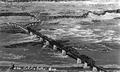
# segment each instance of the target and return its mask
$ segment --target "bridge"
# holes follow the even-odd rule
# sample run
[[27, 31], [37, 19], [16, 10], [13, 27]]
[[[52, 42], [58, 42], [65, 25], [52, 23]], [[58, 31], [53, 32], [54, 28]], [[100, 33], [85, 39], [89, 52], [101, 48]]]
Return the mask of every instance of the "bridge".
[[[38, 21], [32, 22], [23, 24], [19, 23], [11, 23], [11, 22], [0, 24], [0, 32], [5, 32], [14, 33], [12, 32], [17, 33], [15, 32], [23, 33], [27, 33], [27, 29], [25, 28], [30, 27], [32, 27], [33, 28], [38, 26], [39, 25], [44, 23], [44, 21], [40, 20]], [[20, 24], [20, 25], [19, 26], [19, 24]]]
[[[100, 72], [107, 72], [108, 69], [106, 68], [101, 67], [96, 65], [96, 61], [92, 58], [86, 55], [80, 54], [74, 47], [70, 46], [63, 46], [65, 45], [61, 42], [48, 37], [35, 30], [31, 28], [30, 27], [29, 25], [25, 27], [20, 26], [16, 24], [13, 24], [13, 27], [15, 25], [17, 27], [23, 30], [24, 31], [28, 34], [35, 37], [37, 40], [38, 38], [38, 42], [39, 40], [41, 44], [42, 41], [43, 45], [43, 48], [47, 48], [46, 47], [50, 48], [54, 50], [56, 50], [60, 52], [62, 52], [60, 53], [64, 56], [66, 56], [66, 55], [74, 59], [75, 61], [76, 59], [76, 64], [80, 66], [82, 66], [83, 69], [88, 69], [88, 67], [90, 71], [91, 70], [95, 72], [97, 71]], [[29, 24], [33, 24], [33, 25], [35, 24], [31, 23]]]
[[[63, 42], [58, 41], [48, 37], [33, 29], [28, 26], [29, 27], [23, 27], [16, 24], [14, 24], [12, 25], [21, 29], [27, 33], [28, 34], [35, 37], [36, 38], [41, 42], [43, 43], [43, 48], [46, 48], [47, 46], [52, 49], [55, 50], [60, 51], [63, 56], [67, 56], [66, 55], [74, 59], [75, 61], [76, 59], [76, 63], [79, 65], [83, 65], [82, 66], [84, 69], [89, 68], [91, 69], [89, 70], [96, 71], [102, 72], [100, 71], [108, 72], [102, 67], [100, 67], [96, 66], [95, 61], [96, 60], [94, 60], [90, 57], [79, 53], [76, 49], [71, 46], [63, 46], [65, 45], [61, 43]], [[31, 24], [33, 24], [32, 22]]]
[[35, 19], [40, 20], [36, 18], [38, 17], [35, 17], [38, 15], [34, 15], [30, 13], [26, 12], [2, 12], [4, 13], [0, 13], [0, 17], [5, 16], [3, 17], [14, 16], [28, 16], [32, 18], [30, 19]]
[[30, 35], [34, 35], [36, 37], [40, 39], [40, 41], [43, 41], [44, 43], [43, 48], [47, 48], [45, 47], [50, 46], [48, 47], [54, 50], [57, 50], [61, 52], [63, 56], [66, 56], [67, 55], [72, 58], [75, 59], [77, 64], [82, 64], [83, 69], [84, 68], [88, 68], [89, 66], [90, 70], [95, 71], [97, 71], [102, 72], [100, 71], [108, 72], [102, 67], [100, 67], [95, 64], [95, 60], [94, 60], [90, 57], [79, 53], [76, 49], [71, 46], [64, 46], [64, 44], [62, 44], [62, 43], [55, 40], [44, 35], [39, 32], [38, 32], [35, 30], [29, 27], [27, 27], [27, 29]]

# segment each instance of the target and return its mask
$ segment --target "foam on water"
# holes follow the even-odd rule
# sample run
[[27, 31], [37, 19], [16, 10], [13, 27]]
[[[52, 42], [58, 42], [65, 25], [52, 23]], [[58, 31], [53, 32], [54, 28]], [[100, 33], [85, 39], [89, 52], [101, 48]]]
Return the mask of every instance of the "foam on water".
[[92, 13], [89, 13], [89, 17], [93, 19], [102, 20], [108, 19], [112, 19], [116, 17], [120, 17], [120, 14], [118, 13], [119, 14], [115, 13], [107, 13], [104, 15], [99, 16]]
[[15, 59], [15, 60], [24, 58], [24, 56], [22, 55], [18, 55], [10, 53], [1, 53], [1, 54], [0, 58], [3, 59]]
[[52, 53], [55, 55], [53, 57], [65, 58], [68, 58], [68, 55], [63, 56], [62, 53]]

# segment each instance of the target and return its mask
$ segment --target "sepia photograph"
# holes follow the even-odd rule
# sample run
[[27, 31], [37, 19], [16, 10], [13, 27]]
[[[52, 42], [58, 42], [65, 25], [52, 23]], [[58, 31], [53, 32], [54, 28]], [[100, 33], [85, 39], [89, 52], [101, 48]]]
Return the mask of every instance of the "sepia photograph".
[[120, 0], [0, 0], [0, 72], [120, 72]]

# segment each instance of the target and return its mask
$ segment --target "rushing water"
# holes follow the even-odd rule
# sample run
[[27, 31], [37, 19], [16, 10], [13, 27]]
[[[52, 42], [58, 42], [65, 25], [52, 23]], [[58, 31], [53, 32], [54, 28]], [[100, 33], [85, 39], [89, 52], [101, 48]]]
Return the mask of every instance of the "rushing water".
[[[88, 23], [82, 22], [78, 23], [74, 22], [76, 20], [72, 19], [62, 19], [62, 22], [58, 25], [50, 25], [46, 24], [39, 27], [42, 28], [43, 28], [40, 32], [47, 35], [48, 36], [52, 37], [50, 38], [59, 39], [70, 40], [68, 43], [68, 44], [73, 46], [82, 54], [88, 55], [89, 56], [96, 60], [96, 64], [102, 65], [115, 64], [119, 64], [120, 53], [118, 52], [120, 51], [119, 46], [119, 37], [120, 39], [119, 30], [119, 26], [116, 24], [108, 24], [107, 21], [93, 24], [89, 22]], [[48, 48], [44, 49], [41, 48], [41, 44], [27, 43], [16, 46], [11, 48], [7, 47], [7, 48], [3, 46], [10, 44], [8, 43], [17, 42], [28, 40], [31, 40], [31, 38], [29, 35], [20, 33], [13, 34], [9, 33], [0, 33], [0, 60], [3, 61], [11, 61], [28, 63], [47, 64], [67, 64], [71, 63], [74, 64], [77, 62], [71, 58], [67, 57], [63, 57], [60, 53], [52, 50]], [[68, 20], [72, 21], [71, 22], [67, 24]], [[53, 30], [49, 30], [53, 28], [55, 29]], [[61, 23], [63, 22], [66, 23], [66, 24]]]
[[[73, 18], [64, 18], [56, 19], [49, 21], [49, 20], [45, 22], [45, 24], [40, 25], [35, 28], [41, 29], [40, 32], [54, 39], [63, 40], [68, 40], [70, 41], [66, 44], [64, 45], [70, 45], [77, 49], [81, 54], [84, 54], [89, 56], [95, 60], [97, 65], [111, 65], [115, 64], [116, 65], [120, 65], [120, 26], [119, 22], [120, 23], [119, 19], [114, 19], [112, 18], [118, 16], [118, 14], [116, 15], [112, 14], [106, 14], [108, 15], [101, 16], [91, 15], [90, 14], [88, 18], [75, 19]], [[69, 57], [63, 56], [62, 56], [60, 52], [55, 51], [48, 48], [43, 49], [41, 44], [31, 42], [20, 44], [16, 46], [12, 47], [4, 47], [7, 45], [14, 42], [20, 42], [28, 40], [32, 40], [31, 36], [30, 36], [26, 34], [18, 33], [14, 34], [10, 33], [5, 33], [1, 32], [0, 35], [0, 61], [19, 62], [23, 63], [42, 64], [56, 65], [65, 64], [76, 64], [76, 61]], [[8, 22], [28, 22], [32, 20], [28, 17], [17, 17], [11, 16], [13, 17], [1, 17], [0, 21], [1, 23]], [[91, 19], [97, 19], [99, 20], [94, 21]], [[51, 23], [55, 21], [56, 23]], [[104, 16], [104, 20], [103, 18]]]
[[[52, 50], [48, 48], [44, 49], [41, 48], [41, 44], [33, 45], [35, 44], [30, 43], [11, 48], [6, 48], [2, 45], [7, 45], [8, 42], [11, 42], [17, 40], [17, 41], [24, 40], [24, 38], [30, 37], [28, 36], [27, 35], [18, 33], [18, 34], [2, 33], [0, 33], [0, 60], [3, 61], [12, 61], [19, 62], [30, 63], [45, 64], [71, 64], [69, 63], [75, 64], [76, 62], [76, 61], [68, 57], [64, 57], [58, 52]], [[100, 65], [114, 64], [118, 64], [120, 63], [119, 60], [120, 52], [119, 54], [120, 49], [116, 49], [112, 48], [113, 50], [109, 52], [99, 51], [99, 47], [98, 50], [96, 49], [98, 48], [90, 50], [89, 48], [84, 50], [84, 49], [82, 50], [78, 48], [77, 48], [80, 53], [83, 54], [87, 55], [91, 57], [96, 60], [96, 63]], [[97, 51], [93, 51], [96, 50], [97, 50]]]

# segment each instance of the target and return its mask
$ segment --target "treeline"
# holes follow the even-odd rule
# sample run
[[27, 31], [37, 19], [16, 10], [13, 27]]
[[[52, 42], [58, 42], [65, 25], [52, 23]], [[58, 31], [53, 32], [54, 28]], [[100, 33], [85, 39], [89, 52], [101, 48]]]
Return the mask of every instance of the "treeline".
[[1, 1], [8, 2], [25, 2], [38, 1], [56, 1], [54, 2], [63, 1], [87, 1], [85, 0], [3, 0]]

